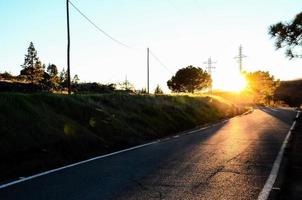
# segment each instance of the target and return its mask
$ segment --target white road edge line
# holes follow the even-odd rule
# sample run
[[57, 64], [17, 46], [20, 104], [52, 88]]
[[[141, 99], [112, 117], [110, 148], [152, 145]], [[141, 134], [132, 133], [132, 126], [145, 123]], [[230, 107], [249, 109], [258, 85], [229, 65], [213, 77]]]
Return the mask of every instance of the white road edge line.
[[155, 141], [153, 142], [152, 142], [140, 145], [126, 149], [115, 152], [100, 156], [92, 158], [82, 161], [65, 166], [51, 170], [43, 172], [38, 174], [23, 178], [19, 180], [14, 181], [1, 185], [0, 184], [0, 189], [2, 189], [16, 184], [19, 183], [32, 179], [45, 175], [59, 171], [65, 169], [76, 166], [82, 164], [99, 159], [107, 157], [118, 154], [136, 149], [151, 145], [157, 143], [161, 142], [159, 141]]
[[[58, 168], [40, 173], [27, 177], [17, 180], [1, 185], [0, 184], [0, 189], [2, 189], [16, 184], [30, 180], [38, 177], [52, 173], [65, 169], [76, 166], [82, 164], [99, 159], [100, 159], [118, 154], [129, 151], [137, 149], [144, 147], [161, 142], [172, 139], [172, 138], [163, 138], [165, 139], [160, 139], [152, 142], [136, 146], [126, 149], [111, 153], [95, 157], [82, 161], [68, 165]], [[211, 128], [211, 126], [207, 126], [207, 127], [200, 128], [196, 130], [188, 132], [188, 134], [190, 134], [198, 132], [206, 129]], [[177, 138], [184, 135], [177, 135], [173, 137], [173, 138]]]
[[[272, 169], [268, 178], [263, 188], [258, 197], [258, 200], [267, 200], [269, 196], [277, 177], [281, 163], [285, 149], [288, 143], [291, 133], [294, 128], [296, 124], [296, 120], [295, 120], [292, 125], [289, 131], [284, 140], [282, 145], [274, 162], [273, 165]], [[298, 111], [296, 117], [297, 119], [300, 115], [301, 111]]]
[[[136, 146], [126, 149], [111, 153], [95, 157], [82, 161], [68, 165], [58, 168], [40, 173], [27, 177], [17, 180], [4, 184], [0, 185], [0, 190], [7, 187], [23, 182], [39, 177], [45, 175], [59, 171], [65, 169], [76, 166], [82, 164], [99, 159], [111, 156], [125, 152], [137, 149], [148, 146], [154, 144], [172, 139], [172, 138], [166, 138], [164, 139], [159, 139], [155, 141], [148, 143]], [[212, 127], [229, 121], [229, 119], [228, 119], [218, 123], [200, 128], [196, 130], [191, 131], [184, 134], [177, 135], [173, 137], [174, 138], [176, 138], [201, 131]]]
[[279, 112], [279, 110], [273, 108], [269, 108], [272, 110], [276, 112]]

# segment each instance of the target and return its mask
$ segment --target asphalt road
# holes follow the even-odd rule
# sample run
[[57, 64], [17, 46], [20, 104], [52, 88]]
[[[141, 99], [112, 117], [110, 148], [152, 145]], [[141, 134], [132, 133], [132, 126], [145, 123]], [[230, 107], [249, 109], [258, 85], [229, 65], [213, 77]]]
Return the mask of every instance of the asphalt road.
[[296, 114], [293, 110], [263, 108], [256, 110], [250, 114], [230, 119], [230, 120], [191, 134], [174, 138], [140, 148], [89, 162], [42, 176], [0, 189], [0, 199], [6, 200], [31, 199], [35, 200], [62, 199], [82, 200], [91, 199], [174, 199], [228, 199], [232, 200], [257, 199], [270, 173], [275, 158]]

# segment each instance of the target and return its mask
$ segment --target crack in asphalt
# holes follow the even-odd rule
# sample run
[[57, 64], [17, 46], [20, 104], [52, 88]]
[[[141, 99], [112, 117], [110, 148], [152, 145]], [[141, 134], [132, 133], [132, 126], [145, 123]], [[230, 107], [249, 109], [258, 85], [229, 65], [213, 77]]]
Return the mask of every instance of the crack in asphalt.
[[[207, 185], [208, 185], [208, 182], [216, 175], [221, 172], [239, 174], [244, 175], [248, 175], [245, 173], [229, 169], [226, 169], [226, 165], [233, 160], [237, 158], [245, 152], [253, 143], [253, 141], [251, 141], [242, 151], [224, 162], [224, 164], [219, 166], [211, 173], [206, 178], [206, 179], [197, 183], [193, 183], [193, 184], [188, 191], [189, 193], [194, 194], [198, 191], [196, 190], [202, 186]], [[149, 198], [162, 200], [164, 197], [163, 193], [152, 185], [151, 187], [144, 184], [137, 180], [133, 179], [130, 181], [132, 181], [137, 185], [138, 185], [142, 193], [147, 192], [146, 194]], [[173, 184], [160, 184], [160, 183], [155, 186], [164, 187], [174, 188], [177, 187], [186, 187], [181, 185]], [[152, 195], [152, 192], [158, 194], [156, 195]], [[210, 153], [214, 153], [216, 151], [214, 151]]]
[[[217, 174], [221, 172], [225, 172], [223, 171], [225, 168], [227, 163], [228, 163], [233, 160], [237, 158], [244, 153], [246, 149], [250, 147], [253, 142], [250, 142], [247, 146], [246, 148], [245, 148], [239, 153], [228, 160], [224, 162], [224, 164], [217, 167], [214, 172], [210, 173], [210, 174], [205, 180], [205, 181], [200, 182], [197, 184], [192, 185], [191, 190], [192, 194], [196, 194], [195, 193], [194, 191], [195, 191], [202, 185], [207, 185], [210, 180]], [[236, 172], [238, 174], [242, 174], [244, 173]], [[235, 173], [234, 171], [233, 173]]]
[[133, 182], [137, 185], [138, 185], [141, 190], [142, 191], [146, 191], [158, 193], [158, 196], [154, 196], [148, 193], [147, 192], [147, 196], [148, 196], [153, 199], [157, 199], [161, 200], [163, 199], [163, 195], [161, 191], [157, 190], [153, 187], [151, 188], [147, 186], [144, 185], [144, 184], [137, 180], [133, 179], [130, 180]]

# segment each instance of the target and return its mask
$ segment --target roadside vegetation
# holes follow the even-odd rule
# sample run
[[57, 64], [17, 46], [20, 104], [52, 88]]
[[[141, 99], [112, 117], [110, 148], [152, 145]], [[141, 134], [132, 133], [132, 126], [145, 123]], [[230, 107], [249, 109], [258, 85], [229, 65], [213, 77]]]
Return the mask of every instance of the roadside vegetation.
[[208, 97], [170, 96], [158, 95], [154, 96], [146, 95], [112, 94], [104, 94], [62, 95], [37, 93], [33, 94], [9, 93], [1, 93], [0, 98], [0, 160], [1, 181], [22, 176], [27, 176], [33, 173], [57, 167], [105, 153], [139, 144], [156, 139], [161, 138], [208, 123], [214, 122], [244, 112], [244, 110], [227, 103]]

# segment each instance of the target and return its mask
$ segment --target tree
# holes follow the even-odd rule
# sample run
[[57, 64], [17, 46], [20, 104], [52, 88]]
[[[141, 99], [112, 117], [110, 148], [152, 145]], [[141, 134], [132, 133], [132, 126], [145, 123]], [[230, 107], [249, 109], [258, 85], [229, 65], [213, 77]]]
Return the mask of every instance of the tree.
[[47, 72], [49, 76], [49, 78], [50, 84], [52, 88], [56, 88], [59, 84], [60, 83], [60, 79], [58, 75], [58, 71], [57, 66], [53, 64], [49, 64], [47, 68]]
[[124, 90], [128, 92], [133, 91], [131, 92], [135, 91], [135, 88], [133, 84], [129, 82], [127, 78], [126, 78], [124, 82], [118, 84], [120, 89]]
[[280, 80], [275, 80], [274, 76], [270, 76], [269, 72], [259, 71], [254, 72], [246, 73], [245, 75], [248, 85], [247, 90], [253, 97], [254, 103], [261, 104], [269, 105], [276, 91], [280, 84]]
[[67, 82], [68, 78], [67, 77], [68, 75], [64, 68], [63, 68], [61, 72], [60, 71], [59, 80], [60, 84], [62, 87], [66, 87], [67, 86]]
[[74, 76], [72, 80], [73, 85], [74, 84], [78, 84], [79, 80], [80, 80], [77, 74], [75, 75]]
[[146, 88], [142, 88], [142, 89], [138, 91], [138, 94], [147, 94], [147, 92]]
[[211, 86], [212, 82], [211, 76], [205, 71], [198, 67], [194, 67], [191, 65], [189, 66], [181, 69], [176, 72], [175, 76], [171, 76], [173, 77], [167, 82], [168, 88], [174, 92], [188, 92], [193, 93], [196, 91], [200, 91]]
[[28, 48], [27, 53], [25, 56], [24, 64], [22, 65], [21, 65], [23, 69], [21, 70], [20, 74], [26, 76], [28, 80], [30, 80], [31, 83], [38, 83], [42, 81], [43, 79], [44, 74], [44, 70], [41, 62], [37, 56], [37, 52], [32, 42], [30, 42], [30, 44]]
[[47, 68], [47, 73], [52, 77], [58, 76], [58, 71], [57, 66], [53, 64], [49, 64]]
[[164, 94], [162, 90], [158, 84], [157, 87], [155, 89], [154, 94], [156, 95], [160, 95]]
[[298, 14], [297, 14], [294, 19], [290, 22], [284, 22], [286, 23], [280, 22], [270, 26], [269, 29], [269, 34], [274, 38], [276, 38], [275, 45], [277, 50], [281, 48], [286, 47], [286, 56], [290, 58], [290, 59], [300, 57], [301, 59], [302, 55], [302, 54], [298, 54], [296, 50], [301, 50], [302, 44], [302, 12]]
[[0, 73], [0, 81], [1, 79], [6, 80], [10, 80], [14, 78], [14, 76], [10, 73], [6, 71], [4, 73]]

